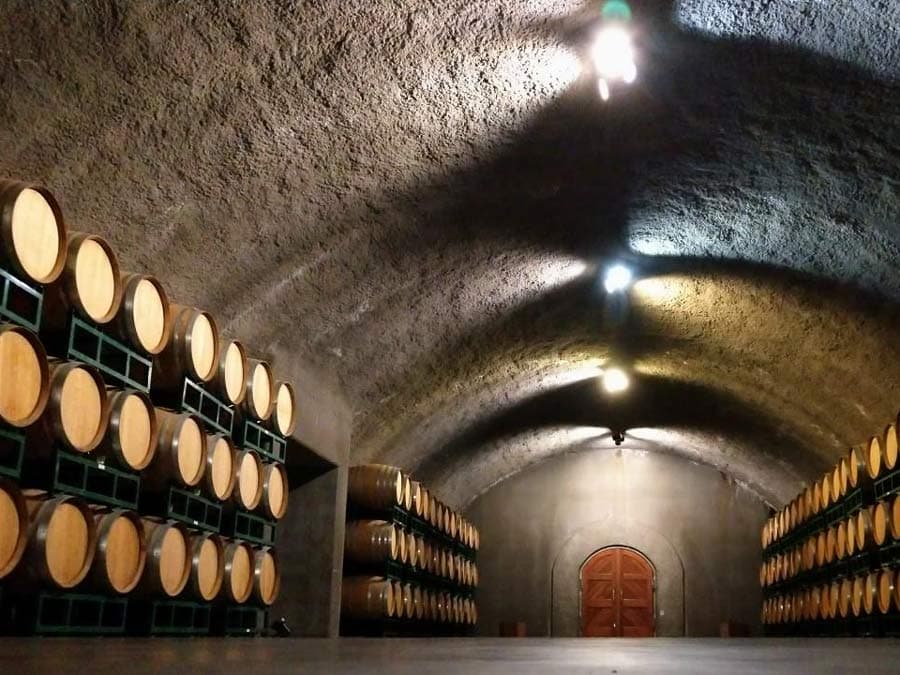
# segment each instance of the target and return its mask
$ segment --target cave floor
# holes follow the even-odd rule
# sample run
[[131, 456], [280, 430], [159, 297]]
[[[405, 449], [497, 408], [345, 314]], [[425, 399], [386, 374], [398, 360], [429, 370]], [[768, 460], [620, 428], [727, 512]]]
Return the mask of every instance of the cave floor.
[[679, 640], [459, 639], [380, 640], [368, 639], [313, 640], [305, 639], [135, 639], [9, 638], [0, 640], [0, 673], [27, 673], [59, 675], [65, 673], [123, 675], [164, 672], [168, 675], [211, 673], [319, 673], [331, 675], [371, 673], [389, 673], [393, 675], [482, 674], [525, 675], [551, 673], [577, 673], [587, 675], [699, 674], [736, 675], [745, 673], [790, 674], [864, 673], [874, 675], [900, 672], [900, 640], [831, 640], [683, 639]]

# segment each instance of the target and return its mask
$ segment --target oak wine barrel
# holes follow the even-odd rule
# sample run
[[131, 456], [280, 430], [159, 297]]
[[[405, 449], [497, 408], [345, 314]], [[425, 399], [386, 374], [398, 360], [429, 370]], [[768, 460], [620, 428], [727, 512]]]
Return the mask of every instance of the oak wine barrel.
[[67, 254], [61, 277], [45, 290], [43, 313], [43, 326], [55, 332], [66, 327], [70, 313], [75, 312], [94, 324], [103, 325], [111, 323], [119, 312], [123, 296], [123, 289], [119, 266], [115, 253], [107, 241], [100, 236], [79, 232], [70, 232], [67, 241]]
[[850, 487], [854, 488], [858, 487], [868, 480], [866, 464], [866, 455], [862, 446], [854, 446], [849, 451], [847, 456], [848, 464], [848, 475]]
[[829, 597], [828, 606], [829, 618], [836, 618], [838, 615], [838, 607], [840, 595], [840, 583], [837, 581], [833, 581], [829, 587]]
[[835, 555], [837, 560], [843, 560], [847, 555], [847, 525], [846, 521], [841, 521], [836, 527], [836, 540]]
[[239, 405], [244, 401], [247, 391], [247, 382], [249, 375], [249, 367], [246, 351], [242, 343], [236, 340], [222, 340], [219, 345], [217, 373], [213, 383], [213, 387], [226, 403], [233, 405]]
[[891, 569], [882, 569], [878, 575], [878, 580], [877, 603], [880, 614], [886, 614], [890, 612], [894, 600], [895, 582], [895, 570]]
[[869, 615], [873, 614], [876, 608], [877, 595], [878, 591], [878, 574], [873, 572], [863, 576], [863, 610], [865, 615]]
[[206, 468], [203, 478], [204, 491], [212, 499], [223, 502], [228, 500], [232, 495], [235, 489], [237, 479], [236, 462], [237, 453], [229, 437], [222, 434], [206, 435]]
[[87, 504], [79, 499], [67, 495], [51, 496], [39, 491], [25, 490], [23, 494], [29, 517], [28, 540], [24, 554], [18, 569], [27, 580], [62, 589], [71, 589], [83, 581], [90, 571], [96, 550], [97, 532], [93, 516]]
[[421, 489], [421, 503], [420, 507], [422, 511], [422, 518], [425, 522], [429, 522], [431, 515], [430, 511], [431, 505], [431, 498], [430, 491], [423, 486]]
[[243, 604], [247, 602], [253, 591], [253, 550], [246, 544], [240, 541], [230, 541], [225, 545], [224, 554], [224, 579], [221, 593], [228, 601], [238, 604]]
[[276, 432], [286, 437], [291, 435], [296, 428], [297, 416], [296, 396], [294, 388], [290, 383], [283, 381], [276, 381], [274, 385], [274, 396], [275, 402], [272, 415], [273, 425]]
[[217, 534], [196, 532], [191, 534], [189, 539], [190, 561], [190, 569], [186, 591], [187, 595], [203, 602], [212, 602], [220, 593], [224, 582], [225, 570], [225, 555], [223, 541]]
[[36, 336], [28, 330], [14, 325], [0, 323], [0, 421], [12, 427], [23, 428], [33, 424], [44, 412], [48, 403], [50, 387], [50, 373], [46, 351]]
[[390, 561], [400, 560], [400, 552], [399, 545], [402, 535], [394, 524], [383, 520], [360, 520], [348, 522], [345, 531], [345, 544], [344, 551], [346, 559], [361, 564], [380, 564]]
[[846, 618], [849, 614], [853, 593], [852, 581], [848, 578], [845, 578], [840, 581], [839, 602], [839, 613], [842, 618]]
[[813, 497], [813, 514], [817, 514], [821, 512], [822, 508], [821, 504], [822, 494], [822, 488], [821, 481], [815, 481], [813, 485], [812, 491]]
[[53, 440], [67, 449], [79, 453], [89, 453], [98, 447], [105, 437], [107, 425], [109, 421], [107, 389], [101, 375], [95, 368], [77, 362], [51, 360], [49, 367], [50, 376], [49, 395], [47, 406], [40, 420], [29, 431], [30, 436], [35, 439], [29, 450], [43, 452], [51, 447]]
[[841, 479], [840, 466], [839, 462], [833, 469], [831, 474], [832, 486], [831, 491], [833, 502], [836, 503], [846, 494], [846, 489], [845, 489]]
[[429, 494], [429, 516], [428, 521], [431, 525], [436, 527], [438, 523], [439, 513], [439, 506], [437, 498], [434, 494]]
[[146, 558], [146, 564], [143, 576], [138, 585], [139, 594], [165, 598], [174, 598], [181, 594], [188, 582], [192, 567], [192, 558], [188, 532], [182, 524], [157, 519], [143, 518]]
[[267, 547], [254, 550], [254, 567], [253, 596], [256, 602], [265, 606], [270, 606], [276, 601], [280, 591], [281, 580], [279, 563], [274, 549]]
[[154, 361], [153, 378], [152, 384], [155, 390], [181, 392], [185, 376], [200, 384], [210, 381], [217, 373], [219, 344], [218, 329], [215, 321], [209, 313], [195, 308], [176, 304], [170, 304], [167, 317], [171, 327], [171, 335], [167, 344]]
[[94, 586], [107, 592], [126, 594], [136, 588], [142, 577], [146, 561], [146, 548], [143, 523], [137, 514], [126, 510], [114, 509], [107, 511], [95, 512], [94, 516], [97, 533], [96, 551], [91, 572], [91, 579]]
[[831, 473], [827, 472], [820, 481], [821, 487], [821, 510], [824, 511], [828, 509], [835, 502], [831, 490], [832, 488]]
[[420, 482], [410, 480], [411, 500], [411, 510], [417, 517], [424, 518], [426, 511], [424, 505], [424, 488]]
[[836, 550], [836, 527], [829, 527], [826, 531], [826, 539], [825, 562], [826, 564], [830, 564], [835, 560]]
[[861, 576], [857, 576], [852, 579], [851, 604], [852, 616], [857, 617], [862, 616], [863, 606], [863, 599], [865, 582], [865, 578]]
[[900, 453], [898, 453], [898, 443], [897, 428], [896, 424], [889, 424], [885, 429], [882, 438], [882, 456], [884, 467], [886, 472], [892, 471], [898, 467], [898, 457]]
[[802, 545], [803, 563], [804, 569], [808, 571], [814, 569], [816, 560], [816, 538], [812, 536], [806, 539]]
[[816, 620], [821, 617], [821, 611], [822, 593], [821, 588], [817, 586], [813, 586], [809, 592], [809, 600], [808, 615], [811, 620]]
[[827, 531], [821, 530], [816, 537], [816, 548], [815, 563], [816, 567], [823, 567], [826, 561], [827, 543]]
[[424, 620], [425, 614], [425, 599], [422, 590], [418, 585], [412, 586], [413, 616], [414, 618], [420, 621]]
[[276, 521], [282, 519], [287, 512], [289, 490], [288, 485], [287, 472], [282, 464], [274, 463], [265, 463], [263, 467], [261, 478], [262, 488], [262, 493], [260, 501], [260, 509], [267, 517]]
[[415, 566], [419, 569], [423, 570], [426, 568], [428, 560], [426, 559], [427, 553], [425, 538], [413, 535], [413, 541], [415, 548]]
[[857, 548], [856, 516], [851, 516], [846, 519], [847, 538], [846, 547], [847, 557], [851, 557], [856, 554]]
[[248, 376], [246, 386], [246, 395], [241, 405], [243, 410], [252, 418], [264, 421], [269, 419], [275, 406], [275, 398], [274, 379], [271, 367], [266, 361], [255, 359], [248, 359]]
[[410, 584], [399, 582], [394, 583], [395, 600], [397, 605], [397, 617], [412, 618], [414, 610], [412, 588]]
[[856, 551], [861, 552], [874, 548], [876, 544], [874, 538], [873, 510], [870, 506], [862, 509], [857, 513], [855, 521], [856, 541]]
[[147, 395], [133, 390], [122, 391], [109, 389], [107, 410], [106, 431], [101, 447], [102, 453], [108, 458], [112, 458], [119, 466], [134, 471], [141, 471], [151, 464], [157, 450], [158, 428], [156, 411]]
[[891, 502], [891, 536], [896, 540], [900, 540], [900, 494], [894, 496]]
[[893, 528], [891, 506], [888, 501], [877, 502], [872, 513], [872, 534], [875, 545], [881, 547], [890, 539]]
[[403, 479], [402, 506], [406, 511], [410, 511], [412, 508], [413, 496], [411, 479], [408, 475], [404, 475]]
[[403, 495], [404, 477], [402, 472], [395, 467], [384, 465], [371, 464], [351, 467], [349, 471], [348, 486], [348, 497], [351, 502], [362, 507], [378, 511], [386, 511], [403, 503]]
[[176, 413], [158, 408], [156, 412], [158, 422], [157, 451], [153, 460], [145, 471], [142, 485], [154, 491], [158, 491], [171, 485], [182, 488], [192, 488], [199, 485], [205, 472], [207, 463], [207, 451], [206, 438], [202, 427], [198, 419], [187, 413]]
[[53, 195], [44, 187], [16, 181], [0, 180], [0, 261], [13, 273], [28, 281], [43, 285], [55, 281], [60, 275], [65, 265], [67, 250], [65, 244], [67, 237], [62, 213]]
[[257, 454], [250, 450], [239, 450], [236, 455], [235, 462], [235, 486], [232, 493], [232, 499], [239, 507], [248, 511], [253, 511], [258, 507], [262, 499], [263, 491], [262, 479], [263, 475], [263, 466]]
[[880, 441], [877, 436], [872, 436], [869, 440], [865, 450], [866, 471], [869, 478], [874, 480], [878, 478], [882, 470], [882, 453]]
[[419, 556], [419, 550], [417, 547], [416, 536], [412, 531], [408, 531], [404, 533], [407, 541], [407, 564], [411, 567], [418, 567], [419, 563], [418, 554]]
[[0, 580], [7, 576], [15, 569], [23, 555], [27, 541], [29, 521], [29, 515], [24, 498], [19, 488], [13, 483], [0, 477]]
[[398, 617], [398, 612], [394, 584], [382, 577], [351, 576], [342, 578], [341, 610], [343, 618], [354, 619], [373, 619]]
[[841, 488], [841, 494], [845, 495], [850, 491], [852, 487], [850, 484], [850, 468], [848, 456], [843, 456], [838, 463], [838, 468], [840, 476]]
[[165, 349], [171, 336], [171, 320], [168, 297], [160, 281], [153, 276], [135, 273], [125, 273], [120, 276], [123, 293], [122, 301], [112, 326], [117, 337], [127, 340], [131, 345], [149, 355], [157, 355]]

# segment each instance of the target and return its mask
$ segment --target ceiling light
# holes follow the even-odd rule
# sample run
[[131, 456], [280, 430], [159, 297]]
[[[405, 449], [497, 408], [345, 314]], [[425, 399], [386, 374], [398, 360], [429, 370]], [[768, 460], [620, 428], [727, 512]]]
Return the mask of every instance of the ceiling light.
[[610, 87], [614, 82], [620, 81], [629, 85], [636, 80], [637, 72], [630, 33], [622, 25], [614, 24], [603, 28], [598, 32], [591, 50], [591, 56], [598, 79], [598, 86], [602, 99], [608, 100]]
[[608, 293], [615, 293], [625, 290], [630, 284], [632, 280], [632, 273], [628, 268], [620, 264], [617, 264], [608, 269], [604, 281], [604, 287]]
[[614, 394], [620, 393], [628, 389], [630, 381], [626, 373], [622, 370], [618, 368], [611, 368], [604, 371], [602, 378], [602, 384], [604, 389], [607, 393]]

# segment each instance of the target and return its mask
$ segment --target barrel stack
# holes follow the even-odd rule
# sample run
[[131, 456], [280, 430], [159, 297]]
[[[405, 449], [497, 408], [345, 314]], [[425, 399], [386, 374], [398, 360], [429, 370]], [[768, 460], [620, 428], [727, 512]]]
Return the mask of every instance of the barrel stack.
[[471, 632], [477, 621], [475, 591], [478, 585], [477, 551], [481, 544], [477, 528], [438, 499], [435, 493], [396, 467], [372, 464], [351, 467], [348, 482], [348, 519], [345, 536], [341, 628], [342, 635], [464, 635]]
[[274, 545], [277, 522], [286, 515], [289, 486], [284, 464], [288, 440], [296, 425], [297, 403], [295, 389], [242, 343], [221, 336], [213, 314], [171, 300], [162, 281], [148, 274], [123, 270], [111, 244], [96, 234], [68, 230], [52, 192], [41, 186], [0, 179], [0, 632], [51, 634], [256, 634], [266, 626], [266, 611], [280, 592], [279, 560]]
[[851, 448], [839, 462], [767, 520], [761, 531], [763, 558], [759, 578], [764, 595], [761, 618], [766, 632], [771, 635], [858, 636], [886, 635], [900, 636], [900, 462], [898, 458], [897, 419], [865, 442]]

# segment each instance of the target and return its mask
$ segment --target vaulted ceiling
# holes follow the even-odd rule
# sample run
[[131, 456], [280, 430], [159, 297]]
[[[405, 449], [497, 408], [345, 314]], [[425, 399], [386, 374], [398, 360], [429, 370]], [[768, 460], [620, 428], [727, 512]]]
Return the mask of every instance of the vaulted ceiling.
[[[226, 331], [287, 369], [314, 371], [342, 386], [354, 415], [352, 460], [392, 461], [446, 486], [447, 499], [461, 505], [501, 479], [556, 453], [611, 446], [610, 429], [627, 429], [626, 447], [675, 453], [714, 465], [776, 505], [896, 415], [900, 394], [900, 30], [900, 4], [886, 0], [843, 2], [735, 0], [632, 1], [639, 79], [603, 104], [585, 60], [600, 4], [569, 0], [358, 0], [145, 2], [8, 0], [0, 8], [0, 174], [45, 182], [59, 196], [70, 227], [108, 236], [126, 268], [148, 270], [165, 280], [174, 299], [213, 311]], [[625, 298], [607, 298], [597, 279], [608, 264], [623, 259], [640, 279]], [[597, 373], [614, 362], [633, 372], [634, 388], [614, 400], [597, 390]]]

